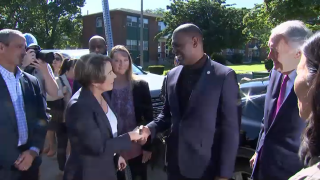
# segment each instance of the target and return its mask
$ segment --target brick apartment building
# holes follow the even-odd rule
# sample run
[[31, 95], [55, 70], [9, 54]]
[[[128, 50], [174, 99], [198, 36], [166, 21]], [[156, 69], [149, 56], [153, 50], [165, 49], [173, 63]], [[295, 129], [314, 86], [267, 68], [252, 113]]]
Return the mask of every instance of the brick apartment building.
[[[116, 9], [110, 10], [111, 22], [113, 37], [114, 45], [125, 45], [129, 50], [134, 61], [139, 56], [140, 52], [140, 11], [125, 9]], [[160, 31], [164, 29], [164, 25], [163, 22], [157, 22], [158, 15], [148, 13], [144, 13], [143, 25], [144, 29], [143, 39], [144, 59], [145, 64], [156, 64], [159, 56], [165, 47], [164, 43], [166, 39], [162, 38], [156, 41], [154, 38]], [[83, 25], [82, 44], [82, 48], [88, 48], [88, 42], [91, 37], [95, 35], [99, 35], [105, 37], [104, 25], [103, 20], [103, 12], [99, 13], [93, 14], [83, 16]]]

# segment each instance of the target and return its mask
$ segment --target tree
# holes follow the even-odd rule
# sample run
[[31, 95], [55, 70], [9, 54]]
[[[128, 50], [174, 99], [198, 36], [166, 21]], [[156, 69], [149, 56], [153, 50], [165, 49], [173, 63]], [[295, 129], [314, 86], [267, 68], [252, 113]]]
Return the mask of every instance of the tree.
[[243, 16], [249, 11], [246, 9], [237, 9], [225, 3], [225, 1], [218, 1], [200, 0], [196, 1], [194, 0], [184, 1], [174, 0], [167, 8], [168, 11], [165, 12], [163, 16], [160, 20], [166, 24], [166, 28], [155, 37], [158, 38], [169, 35], [168, 41], [169, 40], [168, 44], [170, 45], [171, 37], [173, 31], [180, 25], [186, 23], [192, 23], [198, 26], [202, 30], [204, 38], [204, 48], [205, 52], [211, 55], [214, 52], [221, 52], [222, 49], [231, 48], [238, 48], [242, 46], [247, 40], [246, 35], [242, 33], [244, 26], [242, 22]]
[[292, 20], [296, 19], [305, 22], [308, 27], [314, 31], [320, 30], [320, 15], [320, 5], [319, 0], [264, 0], [264, 4], [256, 4], [254, 8], [244, 17], [244, 23], [246, 26], [245, 33], [247, 33], [250, 37], [254, 37], [262, 41], [266, 45], [269, 37], [271, 29], [277, 25], [288, 20]]
[[158, 15], [163, 16], [163, 15], [165, 11], [165, 9], [161, 8], [157, 8], [153, 10], [152, 9], [148, 9], [144, 11], [147, 13], [149, 13]]
[[254, 38], [258, 39], [261, 43], [262, 41], [262, 46], [266, 46], [269, 38], [271, 29], [279, 22], [269, 21], [269, 19], [270, 19], [266, 9], [266, 6], [263, 4], [256, 4], [244, 17], [243, 21], [245, 25], [245, 28], [243, 32], [249, 36], [249, 39]]
[[71, 47], [79, 47], [80, 43], [80, 37], [82, 32], [81, 11], [80, 7], [83, 7], [85, 0], [52, 0], [48, 1], [44, 0], [30, 0], [26, 1], [18, 0], [13, 1], [9, 0], [1, 0], [0, 5], [0, 29], [7, 28], [17, 29], [23, 32], [28, 32], [33, 34], [37, 38], [39, 45], [43, 48], [47, 49]]

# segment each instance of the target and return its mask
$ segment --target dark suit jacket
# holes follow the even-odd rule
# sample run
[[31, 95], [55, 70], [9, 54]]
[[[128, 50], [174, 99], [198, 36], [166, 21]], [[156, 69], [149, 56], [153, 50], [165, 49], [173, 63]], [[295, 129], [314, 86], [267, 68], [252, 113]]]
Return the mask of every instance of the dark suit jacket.
[[253, 178], [258, 179], [258, 169], [261, 175], [266, 179], [271, 178], [274, 180], [281, 180], [288, 179], [302, 168], [302, 164], [299, 159], [298, 154], [301, 138], [301, 134], [305, 126], [305, 122], [300, 118], [297, 103], [297, 99], [293, 87], [290, 93], [285, 100], [280, 108], [278, 113], [272, 123], [271, 117], [276, 107], [278, 95], [279, 96], [282, 79], [282, 74], [276, 70], [272, 70], [270, 77], [270, 81], [267, 89], [264, 112], [264, 127], [261, 131], [256, 151], [259, 159], [255, 161], [256, 163], [252, 174]]
[[74, 80], [72, 90], [72, 94], [74, 94], [82, 87], [80, 83], [76, 80]]
[[[98, 102], [89, 89], [83, 88], [72, 97], [67, 106], [65, 116], [68, 135], [71, 145], [71, 153], [65, 168], [64, 180], [116, 180], [116, 171], [114, 161], [114, 154], [124, 150], [129, 150], [131, 147], [130, 135], [126, 134], [113, 138], [110, 124], [106, 115]], [[104, 97], [109, 103], [108, 97], [104, 96]]]
[[239, 141], [239, 134], [240, 120], [238, 114], [239, 109], [238, 106], [239, 90], [235, 72], [229, 68], [213, 61], [208, 58], [205, 65], [201, 76], [191, 95], [188, 106], [184, 115], [180, 116], [178, 99], [177, 84], [183, 66], [179, 66], [171, 70], [167, 76], [165, 102], [163, 109], [161, 113], [156, 120], [147, 125], [151, 130], [153, 138], [157, 132], [161, 132], [171, 127], [171, 132], [167, 140], [167, 151], [168, 173], [174, 174], [179, 167], [181, 175], [190, 178], [199, 178], [212, 179], [217, 176], [231, 178], [233, 173]]
[[[24, 97], [24, 101], [26, 117], [28, 129], [28, 139], [23, 149], [26, 150], [31, 147], [35, 147], [42, 151], [46, 134], [46, 127], [48, 118], [46, 114], [46, 108], [44, 96], [42, 95], [38, 81], [35, 77], [27, 73], [23, 72], [23, 74], [20, 80], [22, 91]], [[19, 137], [16, 117], [15, 112], [9, 91], [3, 78], [0, 73], [0, 114], [0, 166], [6, 168], [10, 168], [14, 163], [22, 152], [18, 148], [18, 143]], [[33, 166], [40, 166], [41, 162], [40, 157], [37, 157], [34, 161]]]

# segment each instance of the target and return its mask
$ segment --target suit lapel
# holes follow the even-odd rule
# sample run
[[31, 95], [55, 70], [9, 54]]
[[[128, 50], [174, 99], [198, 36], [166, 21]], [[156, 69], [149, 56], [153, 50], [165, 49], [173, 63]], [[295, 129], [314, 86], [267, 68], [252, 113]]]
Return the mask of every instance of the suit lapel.
[[188, 105], [184, 114], [183, 117], [188, 115], [188, 114], [192, 108], [192, 107], [197, 105], [197, 102], [202, 95], [205, 89], [205, 83], [208, 82], [215, 82], [213, 81], [208, 79], [210, 76], [214, 74], [211, 69], [211, 61], [208, 57], [207, 59], [202, 70], [201, 75], [192, 92], [189, 99]]
[[281, 106], [279, 109], [278, 113], [276, 114], [272, 123], [269, 128], [270, 130], [274, 125], [275, 124], [280, 123], [278, 122], [282, 120], [276, 117], [281, 117], [281, 116], [285, 111], [285, 109], [294, 109], [289, 107], [292, 106], [296, 106], [297, 102], [297, 100], [294, 90], [294, 88], [292, 87], [290, 92], [288, 96], [286, 97]]
[[17, 130], [17, 120], [15, 115], [15, 111], [10, 94], [6, 84], [3, 78], [0, 73], [0, 97], [1, 103], [5, 109], [4, 108], [4, 112], [8, 113], [8, 117], [9, 115], [10, 119], [8, 119], [11, 123], [15, 130]]
[[[180, 117], [178, 118], [179, 120], [181, 115], [180, 112], [180, 107], [178, 97], [178, 89], [177, 85], [179, 82], [180, 77], [183, 66], [178, 66], [176, 70], [175, 69], [174, 74], [171, 75], [170, 78], [167, 78], [168, 82], [167, 83], [167, 91], [169, 87], [173, 87], [173, 92], [171, 96], [167, 98], [169, 98], [169, 100], [171, 109], [177, 111], [177, 113], [176, 114]], [[169, 96], [169, 91], [168, 94]]]
[[[80, 98], [87, 103], [89, 107], [91, 107], [94, 112], [95, 116], [95, 120], [99, 127], [101, 131], [101, 133], [107, 135], [108, 133], [111, 138], [112, 136], [112, 129], [108, 119], [107, 116], [103, 110], [101, 106], [97, 100], [94, 96], [89, 89], [83, 88], [82, 88], [79, 96], [79, 100]], [[109, 103], [110, 101], [106, 99], [108, 99], [108, 95], [104, 95], [106, 94], [104, 92], [102, 95], [105, 100]], [[105, 130], [107, 129], [103, 127], [107, 127], [108, 131], [108, 132]], [[109, 107], [111, 106], [108, 103]]]
[[[270, 126], [270, 121], [272, 121], [274, 120], [270, 118], [275, 118], [273, 117], [277, 104], [277, 100], [278, 98], [281, 85], [281, 77], [282, 77], [281, 73], [278, 72], [274, 70], [273, 74], [275, 74], [270, 82], [273, 82], [273, 86], [272, 86], [267, 90], [271, 90], [270, 98], [269, 96], [266, 103], [267, 107], [267, 116], [265, 120], [267, 120], [265, 123], [265, 124], [268, 130]], [[268, 84], [272, 85], [270, 83]]]

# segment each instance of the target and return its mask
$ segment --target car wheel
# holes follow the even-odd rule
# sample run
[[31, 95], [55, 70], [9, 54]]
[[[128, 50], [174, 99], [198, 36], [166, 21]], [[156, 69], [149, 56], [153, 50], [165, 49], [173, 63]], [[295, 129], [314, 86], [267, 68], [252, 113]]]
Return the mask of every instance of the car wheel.
[[238, 159], [237, 160], [235, 169], [232, 179], [235, 180], [251, 180], [251, 176], [252, 170], [249, 165], [249, 160], [244, 158], [240, 158]]

